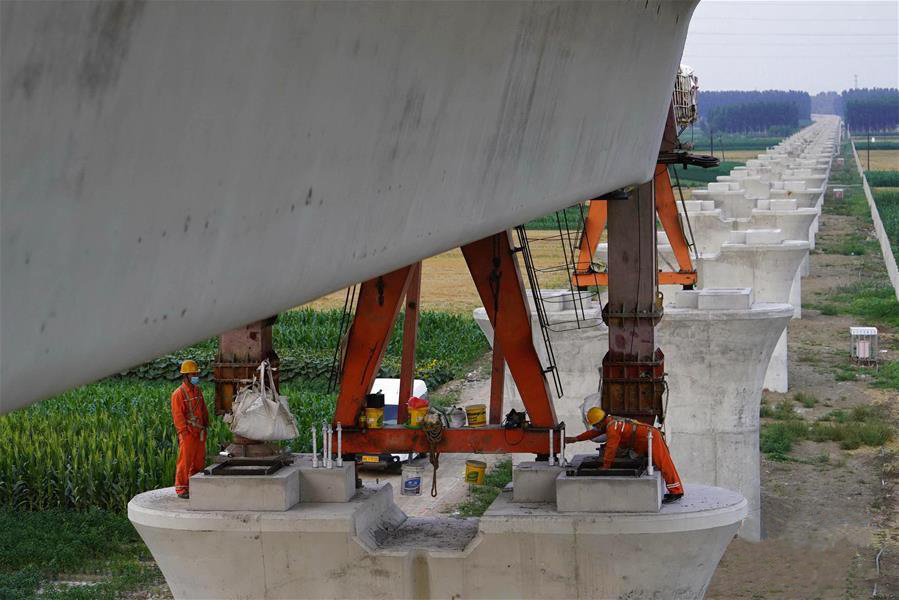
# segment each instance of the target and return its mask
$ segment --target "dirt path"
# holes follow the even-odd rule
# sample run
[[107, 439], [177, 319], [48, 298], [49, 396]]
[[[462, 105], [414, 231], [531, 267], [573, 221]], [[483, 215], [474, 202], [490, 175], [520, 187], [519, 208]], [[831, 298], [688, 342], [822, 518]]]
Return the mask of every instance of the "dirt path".
[[[877, 585], [877, 597], [895, 598], [899, 593], [899, 557], [894, 501], [896, 440], [883, 449], [841, 450], [837, 444], [804, 441], [790, 453], [791, 461], [779, 462], [762, 457], [762, 505], [763, 541], [753, 544], [736, 539], [727, 550], [710, 585], [706, 598], [724, 599], [745, 598], [869, 598]], [[815, 406], [795, 408], [809, 422], [833, 410], [880, 403], [888, 405], [896, 421], [896, 392], [871, 388], [866, 381], [836, 381], [837, 368], [848, 363], [848, 326], [867, 324], [848, 316], [828, 316], [803, 307], [803, 318], [789, 324], [790, 394], [766, 393], [765, 400], [771, 407], [801, 391], [816, 398]], [[854, 233], [870, 238], [870, 227], [855, 217], [824, 214], [821, 220], [818, 249], [811, 256], [811, 273], [803, 282], [803, 306], [822, 301], [837, 288], [886, 277], [879, 251], [860, 256], [845, 256], [827, 253], [837, 241]], [[899, 360], [899, 335], [881, 326], [881, 348], [888, 350], [881, 358]], [[875, 559], [881, 549], [879, 577]]]

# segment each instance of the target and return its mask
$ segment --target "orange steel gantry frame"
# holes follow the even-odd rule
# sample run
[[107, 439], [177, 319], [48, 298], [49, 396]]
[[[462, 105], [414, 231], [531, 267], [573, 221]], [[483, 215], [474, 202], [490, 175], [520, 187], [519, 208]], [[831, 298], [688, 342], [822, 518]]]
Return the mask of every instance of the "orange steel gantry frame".
[[[679, 270], [675, 272], [659, 270], [658, 277], [658, 285], [696, 285], [697, 275], [690, 257], [689, 246], [680, 223], [674, 194], [667, 166], [660, 163], [656, 165], [653, 181], [657, 216], [665, 231], [677, 261]], [[579, 246], [578, 257], [571, 280], [575, 287], [608, 286], [608, 273], [595, 271], [592, 260], [603, 231], [606, 227], [608, 212], [607, 199], [594, 199], [590, 201]]]
[[[347, 339], [334, 422], [342, 425], [343, 453], [393, 453], [426, 452], [431, 448], [424, 430], [404, 427], [414, 368], [414, 349], [420, 289], [421, 265], [417, 263], [362, 283], [355, 315]], [[561, 431], [557, 422], [545, 374], [532, 340], [530, 313], [522, 279], [508, 233], [504, 231], [461, 247], [464, 258], [494, 330], [494, 346], [503, 350], [495, 353], [501, 374], [504, 361], [521, 394], [531, 425], [523, 429], [504, 429], [499, 425], [502, 408], [502, 380], [492, 387], [489, 421], [486, 427], [454, 429], [447, 427], [435, 449], [439, 452], [486, 453], [523, 453], [546, 454], [550, 451], [548, 431], [553, 430], [555, 451], [561, 447]], [[380, 367], [394, 322], [405, 299], [406, 307], [398, 416], [398, 425], [375, 429], [360, 428], [358, 417]]]

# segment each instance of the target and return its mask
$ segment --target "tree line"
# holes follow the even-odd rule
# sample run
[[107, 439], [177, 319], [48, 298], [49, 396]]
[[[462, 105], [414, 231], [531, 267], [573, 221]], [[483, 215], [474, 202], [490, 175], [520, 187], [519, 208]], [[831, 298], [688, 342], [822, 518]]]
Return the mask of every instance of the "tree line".
[[705, 91], [700, 94], [699, 103], [700, 124], [704, 129], [736, 133], [756, 133], [767, 132], [773, 129], [786, 130], [798, 127], [801, 121], [809, 121], [811, 113], [811, 96], [805, 92], [791, 90], [787, 91], [779, 90], [751, 91], [726, 90], [724, 91]]
[[893, 88], [864, 88], [847, 90], [841, 93], [833, 92], [822, 92], [813, 97], [813, 112], [825, 114], [836, 114], [842, 116], [852, 130], [859, 132], [876, 132], [895, 131], [899, 125], [899, 89]]

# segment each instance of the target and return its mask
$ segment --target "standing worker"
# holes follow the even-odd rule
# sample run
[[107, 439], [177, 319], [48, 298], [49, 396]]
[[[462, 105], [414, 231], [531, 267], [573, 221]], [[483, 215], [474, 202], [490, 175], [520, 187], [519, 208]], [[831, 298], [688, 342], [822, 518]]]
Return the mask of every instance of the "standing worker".
[[652, 462], [659, 470], [666, 483], [667, 491], [663, 498], [664, 503], [674, 502], [682, 497], [684, 492], [681, 480], [671, 459], [669, 450], [660, 431], [652, 426], [630, 419], [607, 415], [602, 408], [594, 406], [587, 413], [587, 423], [592, 427], [576, 437], [566, 437], [566, 443], [571, 443], [589, 440], [605, 434], [607, 438], [603, 459], [603, 468], [607, 469], [611, 467], [619, 447], [632, 450], [640, 456], [648, 455], [649, 432], [652, 431]]
[[171, 395], [171, 408], [173, 421], [178, 434], [179, 450], [176, 466], [175, 479], [175, 490], [179, 498], [189, 499], [189, 480], [192, 475], [204, 469], [205, 465], [206, 431], [209, 421], [208, 412], [199, 383], [199, 369], [195, 360], [184, 360], [181, 365], [182, 384]]

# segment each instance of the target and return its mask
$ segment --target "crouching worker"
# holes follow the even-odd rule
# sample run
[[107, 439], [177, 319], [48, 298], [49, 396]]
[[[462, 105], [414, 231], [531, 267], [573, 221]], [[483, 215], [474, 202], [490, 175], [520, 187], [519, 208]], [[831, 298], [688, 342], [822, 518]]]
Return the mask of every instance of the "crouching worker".
[[607, 469], [611, 467], [619, 448], [633, 450], [637, 455], [646, 456], [648, 452], [648, 434], [652, 430], [652, 462], [659, 471], [666, 483], [667, 491], [662, 502], [669, 503], [680, 499], [684, 492], [681, 480], [671, 459], [669, 450], [660, 431], [649, 425], [634, 420], [607, 415], [601, 407], [591, 407], [587, 414], [587, 421], [591, 428], [577, 437], [566, 437], [566, 443], [571, 443], [589, 440], [605, 435], [606, 443], [603, 458], [603, 468]]
[[204, 469], [205, 465], [206, 432], [209, 422], [208, 412], [199, 383], [199, 368], [194, 360], [184, 360], [181, 365], [182, 384], [171, 395], [171, 409], [173, 421], [177, 431], [179, 447], [175, 476], [175, 488], [177, 496], [185, 499], [189, 498], [189, 480], [192, 475]]

